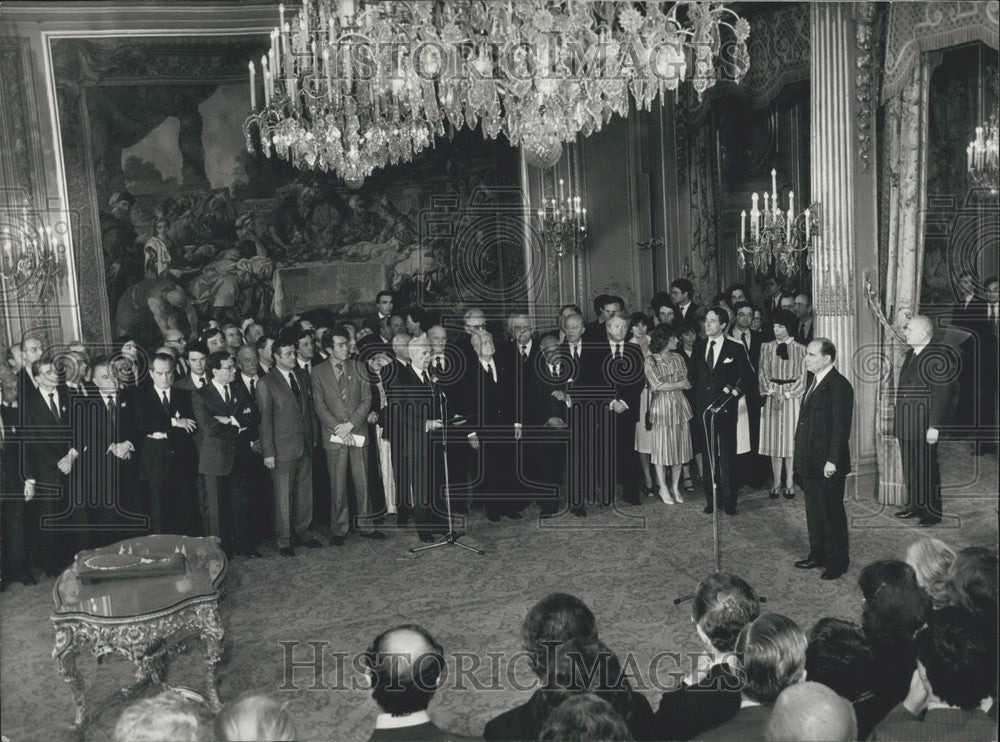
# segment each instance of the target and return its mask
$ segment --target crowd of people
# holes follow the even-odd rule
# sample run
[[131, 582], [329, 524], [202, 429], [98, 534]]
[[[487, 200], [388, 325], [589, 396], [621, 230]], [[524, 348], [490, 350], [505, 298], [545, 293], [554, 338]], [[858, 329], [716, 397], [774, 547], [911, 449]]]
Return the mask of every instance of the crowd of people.
[[[449, 689], [445, 647], [424, 627], [406, 623], [381, 632], [362, 653], [360, 664], [378, 712], [370, 741], [420, 740], [668, 740], [880, 740], [997, 740], [996, 552], [978, 546], [955, 551], [936, 538], [913, 542], [903, 559], [883, 559], [867, 565], [860, 573], [861, 623], [830, 617], [821, 618], [807, 631], [789, 616], [762, 612], [762, 602], [753, 588], [737, 574], [715, 573], [698, 583], [690, 617], [704, 650], [690, 656], [686, 676], [660, 695], [656, 711], [638, 685], [645, 682], [632, 655], [625, 661], [603, 642], [595, 614], [580, 598], [564, 593], [549, 594], [531, 607], [520, 629], [521, 647], [536, 677], [531, 697], [487, 722], [480, 738], [447, 731], [427, 711], [437, 692]], [[286, 705], [265, 696], [250, 696], [226, 705], [214, 719], [198, 704], [169, 693], [137, 702], [122, 713], [115, 730], [116, 742], [153, 740], [246, 740], [296, 740], [296, 724]], [[324, 736], [338, 738], [335, 723]], [[459, 682], [452, 692], [470, 687]]]
[[[2, 489], [25, 497], [3, 497], [4, 580], [34, 581], [33, 566], [57, 575], [77, 552], [146, 532], [217, 536], [229, 556], [259, 557], [258, 546], [272, 537], [283, 557], [301, 547], [342, 546], [349, 535], [381, 540], [391, 528], [413, 527], [425, 543], [449, 531], [449, 514], [482, 507], [490, 522], [518, 518], [535, 501], [542, 517], [586, 517], [589, 508], [640, 506], [648, 495], [675, 506], [700, 482], [705, 492], [705, 511], [736, 515], [740, 485], [772, 482], [770, 498], [794, 498], [800, 482], [809, 512], [811, 554], [798, 567], [824, 567], [823, 578], [836, 579], [847, 569], [847, 536], [842, 504], [854, 392], [836, 369], [837, 348], [816, 334], [810, 294], [784, 292], [776, 278], [768, 281], [759, 304], [750, 303], [747, 288], [735, 284], [704, 308], [694, 304], [695, 287], [683, 277], [653, 297], [646, 310], [628, 314], [623, 298], [602, 294], [593, 301], [594, 320], [586, 323], [581, 306], [564, 305], [548, 327], [521, 312], [498, 318], [468, 307], [459, 328], [415, 305], [397, 312], [392, 291], [379, 291], [372, 315], [359, 321], [337, 318], [322, 308], [278, 322], [209, 323], [196, 340], [166, 329], [158, 347], [143, 347], [125, 335], [105, 354], [76, 341], [48, 348], [44, 335], [30, 333], [9, 350], [3, 372]], [[922, 353], [932, 342], [933, 324], [919, 315], [907, 327], [911, 351], [901, 373], [896, 417], [910, 499], [898, 516], [932, 526], [942, 518], [936, 432], [950, 420], [958, 400], [957, 374], [923, 373], [941, 354]]]

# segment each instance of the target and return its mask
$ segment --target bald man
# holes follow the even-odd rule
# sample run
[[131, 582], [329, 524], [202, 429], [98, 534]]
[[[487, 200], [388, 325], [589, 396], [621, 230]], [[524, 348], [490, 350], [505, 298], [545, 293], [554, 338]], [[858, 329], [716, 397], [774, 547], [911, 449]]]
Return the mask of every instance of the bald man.
[[376, 637], [364, 655], [365, 672], [370, 684], [373, 698], [380, 710], [370, 742], [392, 742], [408, 740], [453, 740], [457, 742], [478, 739], [449, 732], [438, 727], [430, 720], [427, 709], [443, 679], [445, 662], [443, 646], [425, 629], [413, 623], [392, 628]]
[[895, 397], [894, 431], [900, 447], [906, 490], [905, 508], [894, 515], [902, 519], [919, 518], [919, 526], [929, 527], [940, 523], [943, 513], [938, 458], [938, 444], [941, 428], [951, 424], [958, 402], [958, 352], [954, 348], [933, 342], [933, 323], [926, 315], [913, 315], [903, 330], [909, 347], [900, 370]]
[[766, 739], [770, 742], [802, 741], [807, 742], [851, 742], [857, 739], [857, 724], [853, 707], [850, 703], [825, 685], [808, 681], [791, 685], [781, 692], [775, 703], [766, 727]]

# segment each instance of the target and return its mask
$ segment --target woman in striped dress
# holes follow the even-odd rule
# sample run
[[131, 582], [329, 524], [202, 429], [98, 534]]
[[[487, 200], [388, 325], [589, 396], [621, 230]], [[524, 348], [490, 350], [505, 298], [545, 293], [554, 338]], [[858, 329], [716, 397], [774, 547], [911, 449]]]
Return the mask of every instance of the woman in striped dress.
[[[650, 394], [649, 413], [652, 426], [651, 435], [651, 460], [655, 467], [660, 496], [665, 504], [684, 503], [679, 487], [682, 465], [690, 461], [693, 455], [688, 422], [692, 415], [690, 404], [684, 395], [684, 390], [690, 388], [685, 360], [676, 350], [680, 341], [680, 332], [666, 325], [656, 327], [650, 334], [649, 355], [645, 363], [645, 373]], [[666, 485], [666, 466], [671, 466], [671, 490]]]
[[[772, 321], [775, 340], [762, 345], [759, 366], [759, 389], [764, 402], [761, 412], [759, 454], [771, 457], [773, 483], [769, 498], [776, 499], [783, 493], [786, 499], [794, 498], [793, 473], [794, 438], [802, 397], [805, 390], [805, 376], [804, 361], [806, 347], [794, 341], [792, 334], [797, 326], [797, 320], [791, 312], [783, 310], [776, 313]], [[781, 488], [783, 463], [785, 468], [785, 486]]]

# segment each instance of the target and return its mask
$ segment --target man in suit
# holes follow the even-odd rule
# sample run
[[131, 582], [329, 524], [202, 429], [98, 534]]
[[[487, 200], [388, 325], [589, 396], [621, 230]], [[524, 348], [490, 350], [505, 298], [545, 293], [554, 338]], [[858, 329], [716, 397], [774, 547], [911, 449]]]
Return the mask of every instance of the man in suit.
[[771, 613], [761, 615], [743, 628], [736, 641], [735, 652], [742, 660], [740, 668], [744, 682], [739, 708], [731, 719], [697, 737], [714, 742], [742, 742], [761, 739], [774, 703], [785, 688], [801, 681], [803, 677], [807, 639], [800, 627], [792, 620], [783, 615]]
[[[737, 486], [744, 483], [754, 486], [760, 486], [765, 482], [769, 471], [769, 461], [758, 455], [760, 430], [761, 400], [758, 384], [752, 384], [738, 404], [738, 434], [749, 434], [750, 451], [741, 457], [738, 466]], [[754, 311], [753, 306], [745, 301], [738, 301], [733, 305], [734, 321], [727, 333], [728, 337], [743, 345], [747, 352], [755, 377], [758, 371], [763, 338], [762, 332], [751, 329]], [[730, 296], [738, 296], [744, 291], [739, 284], [731, 288]]]
[[739, 576], [722, 572], [713, 574], [698, 583], [692, 606], [691, 617], [700, 640], [705, 648], [705, 654], [696, 655], [705, 661], [690, 671], [678, 688], [664, 693], [653, 721], [652, 739], [688, 740], [698, 737], [709, 729], [734, 717], [740, 708], [740, 696], [743, 680], [734, 652], [737, 637], [742, 629], [760, 616], [760, 601], [754, 590]]
[[573, 443], [567, 477], [571, 511], [585, 516], [587, 503], [596, 504], [598, 490], [602, 488], [599, 471], [602, 463], [596, 456], [583, 455], [585, 451], [594, 451], [600, 445], [599, 430], [593, 423], [593, 415], [598, 414], [600, 391], [592, 389], [602, 377], [596, 356], [602, 355], [601, 348], [583, 340], [585, 326], [581, 314], [567, 316], [563, 322], [565, 338], [559, 349], [561, 358], [569, 365], [565, 394], [571, 398], [572, 407], [569, 412], [570, 436]]
[[182, 331], [177, 329], [168, 329], [163, 332], [163, 344], [173, 349], [177, 361], [173, 375], [175, 381], [185, 376], [189, 370], [185, 359], [186, 339]]
[[801, 344], [806, 345], [813, 340], [814, 332], [814, 323], [815, 317], [810, 294], [804, 292], [797, 295], [794, 300], [793, 311], [798, 319], [799, 323], [795, 336], [795, 340]]
[[909, 348], [900, 369], [895, 398], [894, 432], [899, 444], [907, 494], [905, 508], [894, 515], [901, 519], [919, 518], [919, 526], [932, 526], [940, 522], [943, 513], [938, 456], [938, 444], [941, 428], [950, 425], [958, 400], [958, 353], [952, 348], [933, 341], [933, 323], [925, 315], [915, 315], [907, 322], [904, 333]]
[[512, 519], [520, 519], [519, 504], [516, 495], [518, 482], [513, 470], [516, 466], [516, 442], [520, 440], [522, 430], [517, 401], [516, 371], [496, 357], [494, 339], [490, 333], [481, 330], [470, 337], [476, 360], [464, 377], [463, 410], [468, 422], [467, 440], [471, 449], [478, 452], [479, 463], [479, 476], [476, 488], [478, 497], [485, 501], [488, 520], [497, 522], [505, 515]]
[[850, 702], [825, 685], [818, 682], [804, 681], [786, 687], [776, 701], [767, 723], [765, 739], [786, 740], [797, 740], [820, 739], [836, 742], [853, 742], [859, 739], [867, 739], [867, 735], [859, 736], [858, 723], [854, 709]]
[[[691, 363], [691, 381], [695, 396], [695, 414], [700, 422], [706, 419], [704, 451], [709, 452], [709, 429], [711, 425], [711, 415], [704, 415], [710, 408], [719, 410], [714, 413], [715, 440], [710, 443], [715, 452], [714, 471], [719, 505], [730, 515], [736, 515], [737, 493], [734, 478], [735, 457], [741, 452], [737, 447], [738, 398], [758, 384], [745, 347], [724, 335], [730, 316], [724, 309], [714, 307], [706, 312], [704, 322], [706, 338], [695, 341]], [[706, 475], [703, 479], [707, 504], [704, 513], [713, 512], [712, 493], [712, 477]]]
[[693, 284], [687, 279], [681, 278], [673, 281], [670, 285], [670, 296], [675, 308], [675, 318], [678, 323], [697, 320], [698, 316], [699, 306], [693, 303], [694, 289]]
[[763, 304], [763, 326], [765, 329], [771, 326], [774, 316], [781, 308], [781, 301], [782, 289], [780, 281], [775, 277], [769, 277], [764, 284], [764, 288], [766, 295]]
[[456, 346], [463, 355], [468, 359], [474, 359], [475, 354], [471, 345], [471, 338], [474, 333], [486, 330], [487, 323], [485, 315], [481, 309], [474, 307], [467, 310], [463, 316], [463, 333], [456, 339]]
[[[967, 333], [968, 337], [960, 345], [961, 355], [960, 389], [955, 422], [965, 428], [976, 429], [979, 423], [978, 403], [983, 391], [981, 387], [981, 355], [989, 345], [981, 330], [986, 328], [986, 302], [976, 296], [974, 275], [967, 273], [959, 276], [957, 290], [958, 298], [952, 309], [952, 325]], [[974, 450], [978, 451], [979, 447], [973, 444]]]
[[607, 457], [610, 467], [604, 478], [604, 503], [609, 505], [616, 499], [613, 494], [616, 483], [621, 485], [624, 503], [634, 506], [642, 505], [638, 482], [638, 463], [635, 448], [635, 426], [639, 419], [641, 393], [645, 383], [643, 355], [637, 344], [625, 342], [630, 319], [622, 311], [611, 315], [604, 324], [605, 336], [594, 348], [593, 364], [587, 382], [597, 395], [599, 406], [600, 446], [611, 455]]
[[331, 543], [340, 547], [351, 528], [351, 508], [348, 501], [347, 474], [349, 468], [353, 483], [353, 505], [355, 529], [362, 538], [384, 540], [385, 534], [373, 528], [371, 507], [368, 490], [367, 461], [369, 438], [366, 418], [371, 408], [371, 391], [366, 372], [359, 362], [349, 358], [349, 334], [346, 328], [340, 327], [333, 330], [327, 337], [328, 362], [317, 366], [314, 371], [312, 389], [315, 410], [322, 427], [321, 434], [331, 485]]
[[10, 367], [1, 367], [0, 372], [0, 476], [0, 591], [16, 579], [26, 585], [36, 584], [37, 580], [32, 572], [29, 555], [34, 546], [32, 530], [28, 528], [27, 505], [23, 494], [24, 486], [20, 470], [24, 438], [18, 408], [18, 383], [16, 371]]
[[378, 335], [383, 322], [387, 324], [393, 312], [394, 302], [394, 296], [392, 292], [388, 290], [381, 290], [376, 295], [375, 301], [376, 313], [364, 320], [363, 326], [371, 331], [373, 334]]
[[445, 659], [443, 647], [426, 629], [413, 623], [390, 628], [375, 638], [365, 653], [363, 661], [374, 699], [380, 710], [375, 723], [375, 728], [369, 738], [369, 742], [411, 742], [415, 740], [460, 742], [477, 739], [445, 731], [431, 721], [427, 709], [440, 685], [445, 669]]
[[29, 392], [37, 388], [38, 384], [33, 372], [34, 363], [42, 357], [45, 345], [41, 336], [30, 334], [23, 337], [21, 344], [22, 366], [17, 373], [19, 392], [18, 396], [22, 401], [30, 397]]
[[139, 456], [139, 478], [147, 483], [150, 503], [150, 529], [152, 533], [176, 533], [194, 535], [199, 531], [194, 525], [194, 516], [198, 509], [191, 492], [197, 459], [193, 436], [196, 429], [190, 391], [173, 385], [174, 357], [166, 354], [155, 354], [150, 365], [151, 384], [140, 384], [137, 389], [135, 403], [135, 419], [141, 442]]
[[189, 370], [187, 375], [174, 381], [177, 386], [191, 393], [206, 386], [210, 380], [206, 371], [207, 360], [210, 352], [206, 345], [198, 340], [186, 345], [183, 356]]
[[523, 405], [525, 426], [522, 444], [525, 479], [530, 486], [543, 488], [543, 493], [536, 498], [543, 517], [550, 517], [559, 511], [561, 502], [567, 500], [559, 491], [565, 487], [565, 475], [571, 447], [568, 420], [568, 408], [571, 401], [566, 392], [570, 369], [566, 359], [561, 356], [557, 337], [547, 334], [538, 343], [539, 350], [534, 369], [526, 378]]
[[819, 338], [808, 344], [804, 362], [807, 372], [807, 384], [796, 428], [793, 467], [805, 493], [807, 523], [810, 551], [806, 558], [795, 562], [795, 566], [802, 569], [825, 567], [820, 577], [825, 580], [837, 579], [846, 572], [849, 562], [847, 520], [843, 502], [846, 479], [851, 467], [849, 443], [853, 413], [854, 394], [852, 384], [834, 367], [837, 351], [833, 343], [825, 338]]
[[206, 501], [202, 507], [207, 533], [220, 539], [223, 548], [230, 556], [234, 553], [252, 558], [259, 556], [251, 544], [246, 486], [246, 479], [249, 451], [240, 446], [240, 433], [256, 423], [254, 406], [241, 390], [241, 385], [233, 384], [236, 372], [235, 361], [227, 351], [221, 350], [208, 354], [207, 369], [212, 381], [192, 394], [192, 404], [197, 425], [202, 431], [199, 465], [199, 472], [205, 477]]
[[[431, 350], [431, 359], [429, 371], [438, 394], [444, 396], [445, 406], [450, 410], [449, 417], [462, 410], [467, 371], [476, 357], [473, 353], [471, 358], [460, 350], [458, 346], [448, 340], [447, 332], [443, 326], [436, 325], [428, 328], [427, 335]], [[453, 511], [462, 514], [467, 513], [472, 501], [473, 466], [476, 458], [475, 452], [459, 442], [448, 449], [450, 486], [449, 490]]]
[[404, 506], [413, 511], [420, 540], [426, 543], [433, 542], [433, 529], [441, 530], [440, 518], [446, 512], [441, 497], [442, 483], [437, 476], [440, 466], [440, 448], [433, 443], [432, 434], [442, 429], [441, 404], [428, 370], [431, 357], [430, 345], [426, 337], [410, 339], [407, 350], [411, 362], [400, 369], [398, 378], [394, 379], [390, 388], [388, 421], [394, 454], [394, 470], [401, 514]]
[[60, 382], [51, 356], [43, 356], [32, 363], [31, 377], [35, 382], [21, 399], [24, 437], [26, 441], [23, 462], [24, 496], [28, 504], [26, 508], [27, 528], [32, 542], [38, 545], [46, 576], [56, 576], [71, 560], [76, 550], [74, 535], [86, 530], [86, 519], [79, 493], [72, 491], [70, 476], [81, 454], [82, 444], [73, 437], [68, 392]]
[[315, 421], [310, 376], [296, 364], [297, 332], [286, 329], [274, 343], [274, 366], [256, 387], [257, 402], [260, 413], [260, 444], [264, 467], [271, 471], [274, 495], [274, 528], [281, 556], [294, 557], [294, 546], [301, 544], [311, 549], [322, 545], [311, 530], [313, 518], [313, 502], [312, 481], [313, 452], [318, 434]]
[[593, 301], [595, 320], [587, 324], [585, 330], [585, 336], [588, 342], [601, 343], [606, 335], [605, 324], [612, 315], [624, 311], [624, 300], [620, 297], [607, 294], [600, 294]]
[[[241, 446], [249, 447], [248, 462], [248, 491], [250, 512], [273, 513], [273, 492], [268, 471], [264, 465], [260, 442], [259, 429], [257, 425], [250, 425], [241, 436]], [[256, 388], [265, 374], [260, 365], [258, 352], [255, 346], [248, 343], [239, 347], [234, 354], [239, 371], [235, 383], [240, 384], [248, 399], [256, 406], [257, 402]], [[255, 519], [253, 541], [258, 543], [273, 537], [273, 523], [265, 519]]]
[[62, 357], [62, 368], [64, 376], [64, 382], [71, 397], [81, 397], [85, 398], [97, 395], [97, 389], [93, 382], [88, 380], [91, 371], [89, 355], [82, 351], [74, 350], [67, 350]]
[[919, 630], [915, 639], [917, 666], [906, 698], [877, 725], [871, 738], [880, 742], [894, 742], [898, 740], [913, 740], [929, 742], [991, 740], [997, 737], [995, 694], [996, 690], [997, 647], [995, 618], [989, 619], [954, 606], [929, 612], [926, 626]]

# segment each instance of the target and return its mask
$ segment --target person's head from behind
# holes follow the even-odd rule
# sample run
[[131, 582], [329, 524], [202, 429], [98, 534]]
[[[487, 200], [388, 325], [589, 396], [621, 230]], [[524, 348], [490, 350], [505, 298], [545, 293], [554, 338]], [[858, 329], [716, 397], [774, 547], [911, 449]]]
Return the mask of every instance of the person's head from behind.
[[778, 614], [763, 614], [745, 627], [737, 639], [735, 650], [742, 658], [742, 672], [745, 683], [742, 694], [750, 700], [765, 705], [773, 704], [783, 689], [803, 679], [807, 639], [801, 629], [791, 618]]
[[371, 685], [373, 698], [384, 712], [397, 716], [401, 716], [426, 710], [443, 678], [445, 668], [443, 648], [427, 630], [415, 624], [405, 624], [390, 629], [377, 636], [365, 653], [364, 662]]
[[958, 552], [949, 570], [948, 577], [949, 603], [973, 612], [997, 614], [997, 555], [995, 551], [982, 547], [968, 547]]
[[853, 705], [824, 684], [806, 681], [789, 686], [783, 690], [776, 700], [765, 730], [765, 737], [768, 742], [852, 742], [857, 739], [857, 721]]
[[862, 627], [872, 644], [910, 644], [915, 631], [923, 625], [930, 607], [930, 599], [918, 583], [914, 569], [900, 560], [887, 559], [874, 562], [863, 568], [859, 578], [859, 586], [863, 594]]
[[969, 710], [976, 708], [996, 690], [997, 640], [995, 621], [989, 618], [952, 605], [930, 614], [926, 626], [917, 633], [915, 640], [918, 664], [917, 672], [931, 697], [950, 706]]
[[633, 705], [633, 690], [618, 658], [608, 646], [596, 639], [573, 639], [550, 648], [548, 663], [549, 676], [545, 686], [546, 705], [551, 709], [557, 706], [569, 696], [585, 693], [594, 693], [610, 703], [618, 713], [627, 718]]
[[139, 700], [126, 707], [117, 721], [114, 732], [114, 742], [206, 742], [212, 738], [211, 723], [204, 709], [175, 691], [166, 691], [156, 696]]
[[711, 575], [698, 584], [692, 606], [691, 617], [703, 642], [717, 652], [730, 652], [734, 650], [737, 638], [745, 626], [760, 616], [760, 601], [754, 590], [742, 579], [735, 575], [719, 572]]
[[543, 679], [548, 679], [548, 662], [554, 648], [560, 644], [574, 639], [585, 640], [597, 640], [598, 632], [595, 617], [589, 608], [577, 597], [564, 593], [551, 593], [537, 602], [528, 612], [521, 627], [521, 638], [522, 648], [530, 655], [533, 668], [538, 676]]
[[539, 734], [538, 740], [564, 741], [569, 742], [607, 741], [611, 742], [632, 740], [633, 736], [621, 715], [606, 701], [594, 694], [587, 693], [569, 697], [552, 711], [546, 719]]
[[907, 548], [906, 561], [914, 570], [918, 583], [928, 594], [935, 609], [948, 605], [948, 573], [955, 556], [954, 551], [946, 544], [938, 539], [924, 538], [913, 543]]
[[805, 663], [806, 675], [808, 679], [824, 685], [852, 703], [872, 689], [872, 682], [875, 672], [875, 661], [867, 638], [859, 625], [838, 618], [821, 618], [809, 632]]
[[265, 695], [251, 695], [225, 705], [214, 720], [214, 729], [217, 742], [292, 742], [298, 737], [293, 720], [287, 709], [287, 703], [281, 703]]

